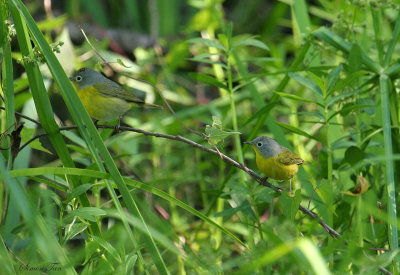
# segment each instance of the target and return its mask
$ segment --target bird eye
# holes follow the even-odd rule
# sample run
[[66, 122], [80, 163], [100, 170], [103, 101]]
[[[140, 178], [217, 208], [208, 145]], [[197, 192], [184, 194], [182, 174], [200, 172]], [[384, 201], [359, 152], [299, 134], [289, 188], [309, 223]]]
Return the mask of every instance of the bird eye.
[[258, 145], [256, 146], [261, 147], [262, 145], [262, 143], [260, 142], [256, 144]]
[[78, 75], [79, 76], [75, 76], [77, 77], [75, 78], [77, 82], [80, 82], [82, 79], [82, 77]]

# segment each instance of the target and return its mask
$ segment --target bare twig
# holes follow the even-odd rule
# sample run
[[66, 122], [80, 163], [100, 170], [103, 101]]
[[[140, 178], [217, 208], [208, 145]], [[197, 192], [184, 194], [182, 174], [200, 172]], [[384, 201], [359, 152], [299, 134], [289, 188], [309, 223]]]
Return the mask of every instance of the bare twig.
[[[14, 112], [15, 114], [16, 115], [32, 122], [38, 125], [39, 126], [41, 126], [40, 122], [29, 117], [23, 114], [18, 112]], [[2, 110], [5, 110], [5, 107], [0, 106], [1, 111]]]
[[[215, 149], [220, 157], [223, 158], [222, 154], [221, 153], [215, 144], [205, 135], [194, 130], [189, 127], [180, 119], [171, 106], [161, 91], [157, 86], [150, 82], [146, 80], [134, 77], [131, 76], [124, 73], [118, 73], [125, 76], [131, 79], [145, 83], [153, 87], [158, 93], [164, 102], [167, 106], [169, 110], [182, 126], [188, 131], [201, 137], [209, 142]], [[113, 72], [114, 70], [107, 60], [103, 58], [99, 52], [90, 41], [86, 35], [83, 29], [81, 29], [81, 31], [85, 38], [87, 42], [92, 49], [99, 57], [107, 67], [109, 67]]]
[[[140, 133], [147, 136], [151, 136], [169, 139], [172, 140], [180, 141], [207, 152], [221, 157], [225, 161], [230, 164], [244, 171], [261, 184], [267, 187], [272, 189], [276, 192], [281, 193], [282, 189], [273, 185], [266, 180], [265, 180], [255, 172], [247, 167], [243, 164], [213, 149], [204, 146], [182, 136], [178, 135], [171, 135], [143, 130], [141, 129], [124, 126], [120, 126], [118, 130], [135, 132]], [[314, 212], [301, 205], [300, 204], [299, 208], [303, 213], [307, 215], [313, 219], [317, 220], [324, 228], [333, 238], [337, 238], [341, 236], [340, 234], [328, 225]], [[21, 150], [25, 147], [31, 142], [35, 139], [47, 135], [45, 134], [40, 134], [32, 138], [19, 149]], [[115, 126], [105, 125], [96, 125], [97, 128], [110, 129], [115, 129]], [[77, 129], [77, 126], [69, 126], [65, 127], [60, 127], [60, 130], [66, 130]]]

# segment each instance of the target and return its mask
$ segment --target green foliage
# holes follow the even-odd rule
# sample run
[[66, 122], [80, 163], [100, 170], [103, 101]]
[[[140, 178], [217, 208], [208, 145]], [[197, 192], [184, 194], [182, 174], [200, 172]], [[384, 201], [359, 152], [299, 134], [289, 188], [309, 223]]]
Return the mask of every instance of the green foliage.
[[[1, 66], [0, 113], [0, 203], [2, 210], [0, 257], [4, 272], [11, 274], [29, 266], [44, 268], [49, 263], [57, 263], [63, 273], [172, 274], [236, 273], [241, 274], [376, 274], [378, 270], [399, 273], [397, 199], [399, 191], [395, 183], [400, 181], [399, 64], [400, 9], [396, 2], [384, 1], [319, 1], [213, 1], [65, 1], [65, 8], [56, 2], [52, 8], [66, 12], [60, 16], [34, 1], [0, 0], [0, 40]], [[81, 67], [96, 68], [152, 103], [166, 106], [150, 83], [158, 87], [185, 126], [166, 108], [133, 109], [123, 117], [122, 124], [139, 130], [96, 128], [68, 79], [72, 71]], [[282, 193], [263, 185], [237, 167], [242, 164], [258, 173], [253, 154], [241, 141], [268, 134], [306, 160], [293, 180], [294, 190], [291, 197], [287, 191], [289, 183], [269, 180], [271, 184], [281, 186]], [[90, 22], [82, 25], [89, 40], [77, 45], [70, 43], [75, 34], [67, 32], [66, 21]], [[113, 31], [124, 36], [140, 33], [146, 42], [135, 48], [121, 50], [122, 39], [112, 35]], [[212, 153], [215, 147], [223, 154], [240, 163], [235, 165]], [[325, 224], [342, 235], [335, 239], [331, 237]], [[101, 62], [89, 41], [116, 73]], [[144, 79], [145, 83], [129, 77]]]

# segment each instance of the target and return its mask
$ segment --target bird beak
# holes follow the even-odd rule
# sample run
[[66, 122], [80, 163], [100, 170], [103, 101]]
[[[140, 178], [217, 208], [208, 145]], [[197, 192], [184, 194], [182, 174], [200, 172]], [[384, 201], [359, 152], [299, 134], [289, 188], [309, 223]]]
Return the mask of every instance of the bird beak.
[[252, 144], [251, 141], [242, 142], [245, 144], [250, 144], [251, 145]]
[[74, 77], [69, 77], [70, 82], [71, 81], [74, 81]]

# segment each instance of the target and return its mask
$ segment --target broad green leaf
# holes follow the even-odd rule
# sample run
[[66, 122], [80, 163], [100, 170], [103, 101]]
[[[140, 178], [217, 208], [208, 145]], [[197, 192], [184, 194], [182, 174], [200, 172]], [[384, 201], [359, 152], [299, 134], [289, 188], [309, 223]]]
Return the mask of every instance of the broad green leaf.
[[294, 221], [295, 216], [298, 210], [299, 210], [299, 206], [301, 201], [301, 190], [297, 189], [295, 193], [294, 197], [289, 196], [289, 193], [285, 192], [282, 192], [281, 196], [279, 199], [279, 201], [283, 210], [283, 213], [289, 220]]
[[332, 90], [336, 83], [339, 78], [341, 72], [343, 68], [343, 66], [342, 64], [338, 64], [340, 65], [333, 69], [332, 69], [330, 73], [328, 75], [328, 80], [327, 89], [328, 95], [331, 90]]
[[321, 90], [317, 84], [311, 80], [309, 79], [294, 73], [289, 73], [289, 76], [304, 86], [310, 89], [318, 95], [322, 96], [323, 94]]
[[233, 47], [246, 46], [252, 46], [256, 47], [269, 51], [269, 47], [264, 43], [261, 41], [254, 38], [256, 36], [249, 36], [251, 37], [244, 38], [238, 41], [233, 44]]
[[213, 126], [207, 125], [206, 126], [205, 132], [207, 136], [213, 143], [217, 144], [222, 141], [226, 138], [232, 135], [238, 135], [242, 133], [238, 132], [235, 132], [225, 131]]
[[343, 161], [344, 161], [348, 163], [352, 166], [363, 160], [365, 156], [364, 152], [362, 150], [355, 146], [351, 146], [346, 149], [345, 154]]
[[[21, 132], [21, 141], [22, 143], [26, 143], [28, 141], [33, 137], [36, 132], [36, 129], [26, 128], [24, 127]], [[30, 142], [28, 146], [32, 147], [31, 148], [45, 152], [49, 154], [53, 154], [50, 151], [43, 147], [39, 139], [38, 138], [31, 142]]]
[[80, 222], [76, 222], [71, 226], [67, 226], [65, 227], [66, 233], [64, 239], [64, 243], [73, 238], [80, 233], [87, 229], [87, 224]]
[[361, 70], [362, 66], [362, 51], [359, 45], [355, 43], [353, 44], [352, 45], [349, 53], [348, 62], [349, 64], [348, 69], [350, 73], [353, 73]]
[[231, 135], [237, 134], [241, 134], [240, 132], [226, 131], [222, 130], [222, 122], [219, 117], [215, 116], [212, 117], [213, 121], [213, 122], [211, 126], [210, 125], [206, 125], [205, 133], [213, 143], [217, 144], [221, 141], [222, 141], [227, 137]]
[[83, 207], [71, 211], [69, 214], [64, 217], [64, 222], [69, 223], [74, 217], [78, 217], [82, 219], [87, 220], [94, 222], [97, 222], [96, 217], [106, 215], [106, 212], [102, 209], [95, 207]]

